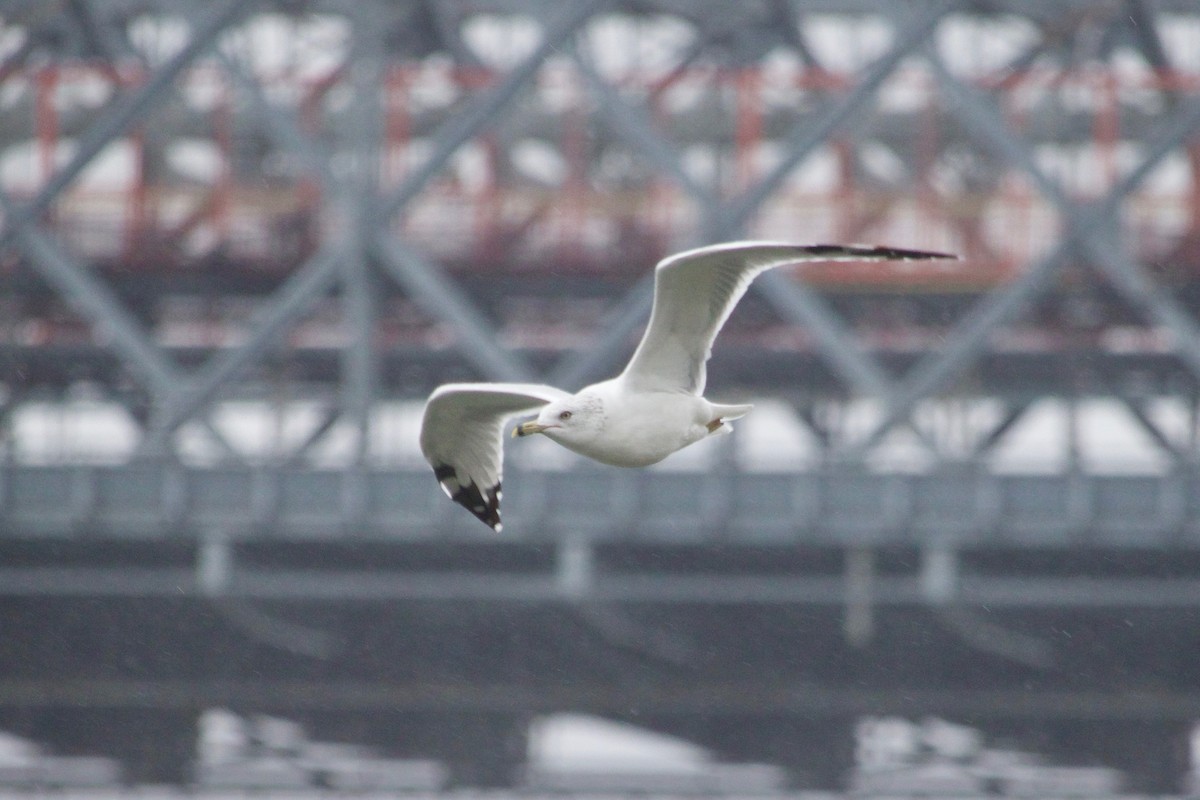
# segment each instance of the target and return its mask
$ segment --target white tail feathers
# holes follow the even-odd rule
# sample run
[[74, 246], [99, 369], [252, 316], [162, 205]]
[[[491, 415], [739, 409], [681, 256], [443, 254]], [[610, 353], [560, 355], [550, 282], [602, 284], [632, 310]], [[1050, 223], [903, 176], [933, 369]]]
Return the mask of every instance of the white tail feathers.
[[729, 421], [741, 418], [752, 410], [753, 405], [725, 405], [711, 404], [713, 417], [707, 424], [709, 435], [720, 434], [727, 434], [733, 431]]
[[747, 414], [753, 409], [753, 405], [748, 404], [744, 405], [727, 405], [711, 404], [711, 406], [714, 418], [724, 421], [729, 421], [739, 419]]

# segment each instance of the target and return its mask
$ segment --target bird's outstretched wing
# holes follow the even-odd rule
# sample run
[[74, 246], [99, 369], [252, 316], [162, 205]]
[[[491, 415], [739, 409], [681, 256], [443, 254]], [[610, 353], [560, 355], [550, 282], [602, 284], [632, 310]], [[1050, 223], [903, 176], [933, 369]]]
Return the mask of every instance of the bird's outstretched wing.
[[499, 507], [501, 492], [503, 429], [505, 420], [567, 396], [566, 392], [547, 385], [507, 383], [457, 383], [440, 386], [431, 394], [425, 406], [419, 439], [422, 452], [433, 468], [435, 476], [446, 494], [496, 531], [501, 531]]
[[802, 261], [859, 260], [922, 260], [957, 257], [949, 254], [874, 246], [806, 245], [766, 242], [731, 242], [685, 251], [662, 260], [656, 267], [654, 299], [650, 321], [639, 345], [622, 375], [627, 384], [639, 389], [703, 394], [706, 380], [706, 367], [716, 335], [754, 278], [765, 270]]

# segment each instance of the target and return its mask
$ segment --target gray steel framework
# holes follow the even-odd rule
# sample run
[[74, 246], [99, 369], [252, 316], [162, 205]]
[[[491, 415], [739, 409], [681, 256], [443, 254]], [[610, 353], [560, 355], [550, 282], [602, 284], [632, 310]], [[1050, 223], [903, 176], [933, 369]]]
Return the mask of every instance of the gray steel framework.
[[[543, 356], [505, 344], [504, 330], [482, 295], [394, 221], [429, 193], [467, 144], [487, 141], [547, 72], [568, 67], [594, 106], [594, 125], [638, 158], [647, 172], [678, 188], [693, 206], [698, 224], [687, 235], [691, 244], [738, 237], [802, 164], [837, 135], [860, 157], [869, 143], [850, 128], [868, 112], [879, 114], [879, 94], [903, 65], [920, 69], [937, 84], [944, 126], [957, 126], [959, 143], [995, 157], [993, 182], [1021, 175], [1051, 205], [1061, 222], [1061, 241], [1008, 282], [980, 295], [945, 333], [945, 344], [918, 352], [900, 372], [862, 344], [840, 300], [782, 274], [768, 274], [755, 284], [758, 295], [779, 318], [808, 332], [816, 354], [840, 385], [816, 398], [816, 404], [873, 397], [884, 411], [867, 430], [847, 434], [822, 425], [813, 400], [797, 400], [797, 413], [823, 441], [827, 463], [862, 465], [896, 426], [908, 426], [935, 461], [935, 474], [964, 458], [945, 450], [937, 432], [916, 416], [993, 353], [990, 342], [1037, 302], [1058, 291], [1064, 270], [1081, 267], [1170, 343], [1168, 372], [1182, 375], [1159, 394], [1192, 405], [1200, 369], [1200, 326], [1186, 301], [1160, 282], [1120, 239], [1123, 215], [1144, 182], [1166, 159], [1188, 152], [1200, 128], [1200, 101], [1185, 83], [1161, 89], [1162, 109], [1136, 139], [1137, 160], [1100, 199], [1081, 199], [1050, 175], [1034, 152], [1043, 141], [1013, 130], [1003, 110], [1004, 90], [988, 91], [948, 62], [934, 38], [952, 19], [1001, 12], [1027, 20], [1041, 35], [1010, 63], [1015, 70], [1040, 62], [1071, 67], [1070, 37], [1054, 39], [1043, 7], [1010, 2], [982, 10], [967, 2], [826, 4], [808, 1], [766, 6], [748, 14], [739, 40], [696, 9], [584, 0], [559, 4], [544, 20], [510, 4], [478, 4], [469, 12], [436, 2], [429, 6], [437, 24], [422, 36], [406, 36], [416, 5], [370, 3], [350, 9], [325, 2], [294, 10], [344, 15], [352, 43], [339, 70], [350, 97], [335, 130], [313, 130], [295, 98], [281, 99], [240, 43], [247, 26], [272, 9], [269, 4], [205, 3], [178, 50], [157, 63], [133, 33], [131, 12], [123, 3], [77, 2], [62, 20], [15, 12], [7, 23], [25, 34], [25, 44], [9, 54], [2, 74], [12, 76], [46, 58], [84, 57], [107, 65], [114, 75], [130, 59], [146, 71], [146, 79], [114, 100], [81, 129], [74, 153], [23, 201], [0, 191], [5, 220], [0, 243], [92, 327], [95, 347], [120, 361], [150, 405], [129, 475], [135, 479], [140, 460], [175, 461], [181, 428], [197, 421], [230, 465], [255, 461], [211, 417], [215, 402], [238, 395], [249, 372], [278, 358], [287, 332], [333, 294], [341, 305], [345, 334], [337, 356], [338, 385], [314, 392], [327, 410], [282, 462], [297, 464], [341, 422], [352, 432], [349, 480], [371, 462], [372, 414], [380, 399], [416, 393], [383, 377], [384, 359], [377, 344], [384, 286], [401, 293], [447, 331], [456, 356], [447, 369], [497, 380], [542, 380], [572, 387], [598, 376], [618, 362], [650, 306], [649, 272], [610, 304], [589, 347]], [[320, 187], [321, 242], [258, 304], [239, 343], [206, 350], [188, 363], [164, 344], [101, 270], [63, 245], [52, 212], [91, 163], [111, 144], [176, 98], [178, 77], [199, 67], [217, 72], [239, 99], [242, 117], [271, 151]], [[603, 70], [585, 32], [604, 15], [638, 16], [649, 8], [684, 20], [697, 33], [674, 67], [751, 65], [775, 47], [792, 51], [815, 76], [830, 74], [807, 41], [804, 23], [818, 11], [874, 20], [891, 31], [890, 45], [857, 72], [849, 89], [813, 91], [812, 107], [773, 138], [781, 156], [747, 185], [731, 191], [687, 168], [684, 144], [656, 123], [647, 105]], [[462, 37], [473, 13], [517, 14], [540, 29], [537, 44], [510, 68], [450, 109], [428, 133], [429, 148], [397, 184], [380, 184], [385, 108], [379, 88], [394, 65], [419, 64], [434, 51], [477, 69], [482, 63]], [[1175, 66], [1155, 24], [1161, 15], [1194, 11], [1186, 4], [1128, 2], [1111, 15], [1092, 15], [1079, 3], [1055, 6], [1081, 30], [1099, 26], [1105, 46], [1092, 56], [1103, 65], [1118, 51], [1137, 53], [1151, 68], [1166, 72]], [[1148, 410], [1148, 398], [1123, 391], [1126, 375], [1089, 391], [1112, 394], [1184, 475], [1197, 463], [1196, 436], [1166, 429]], [[974, 431], [968, 461], [1004, 439], [1036, 397], [1002, 397], [1002, 416]], [[796, 400], [795, 377], [779, 375], [776, 390]], [[149, 13], [167, 16], [182, 8], [165, 0]], [[27, 395], [18, 384], [8, 397], [8, 412]], [[919, 189], [922, 176], [912, 171], [904, 180]]]
[[[738, 4], [603, 0], [441, 2], [70, 0], [49, 14], [37, 3], [7, 4], [0, 16], [0, 314], [14, 308], [50, 330], [59, 316], [83, 323], [79, 342], [16, 340], [17, 320], [0, 320], [0, 597], [7, 610], [109, 603], [138, 615], [178, 598], [201, 632], [208, 612], [267, 651], [300, 657], [270, 681], [243, 664], [189, 681], [162, 652], [163, 671], [61, 674], [53, 645], [38, 650], [49, 672], [2, 676], [0, 711], [191, 713], [211, 703], [306, 712], [494, 714], [504, 725], [543, 709], [786, 717], [845, 721], [860, 713], [977, 714], [986, 719], [1161, 724], [1174, 735], [1200, 708], [1167, 634], [1198, 609], [1200, 540], [1200, 265], [1183, 246], [1200, 235], [1200, 71], [1167, 28], [1200, 24], [1190, 0], [799, 1]], [[773, 273], [759, 280], [718, 351], [712, 383], [740, 370], [744, 385], [786, 400], [820, 445], [815, 467], [768, 473], [720, 456], [701, 471], [636, 473], [579, 466], [562, 471], [508, 467], [508, 539], [497, 544], [441, 496], [426, 469], [378, 459], [379, 409], [447, 379], [538, 380], [576, 387], [619, 364], [650, 305], [649, 258], [665, 249], [749, 235], [785, 200], [803, 169], [829, 160], [834, 149], [844, 172], [874, 194], [841, 230], [864, 238], [910, 195], [932, 198], [954, 240], [985, 253], [991, 246], [972, 210], [1020, 183], [1057, 226], [1056, 240], [998, 281], [953, 296], [926, 283], [883, 298]], [[1047, 678], [1034, 692], [1014, 680], [977, 690], [921, 682], [845, 685], [755, 652], [760, 678], [669, 672], [671, 692], [596, 680], [624, 667], [619, 658], [529, 682], [518, 658], [493, 683], [422, 675], [313, 679], [358, 662], [319, 620], [288, 621], [288, 613], [321, 606], [368, 628], [396, 613], [458, 614], [457, 603], [537, 624], [539, 612], [563, 613], [616, 651], [680, 666], [647, 614], [675, 615], [698, 634], [723, 615], [781, 625], [820, 619], [836, 644], [873, 662], [890, 620], [925, 614], [990, 674]], [[171, 262], [204, 215], [225, 202], [220, 178], [187, 185], [196, 205], [115, 260], [89, 254], [69, 214], [88, 172], [123, 144], [148, 140], [142, 190], [154, 197], [155, 137], [213, 146], [232, 185], [246, 165], [260, 206], [312, 196], [296, 250], [271, 254], [280, 272], [260, 274], [254, 258], [216, 249]], [[1054, 474], [999, 474], [987, 461], [1043, 398], [1112, 400], [1166, 458], [1154, 474], [1093, 475], [1081, 466], [1072, 427], [1068, 462]], [[674, 199], [675, 228], [633, 255], [615, 251], [590, 278], [546, 257], [521, 271], [541, 213], [570, 199], [571, 181], [602, 186], [586, 198], [620, 205], [626, 197], [597, 177], [610, 161], [637, 163], [621, 174]], [[569, 174], [516, 199], [535, 198], [463, 267], [417, 221], [479, 156], [503, 176], [525, 140], [548, 144]], [[5, 438], [25, 404], [55, 403], [77, 376], [95, 379], [104, 398], [126, 405], [139, 430], [124, 464], [32, 463]], [[1027, 76], [1087, 74], [1114, 81], [1130, 55], [1145, 68], [1135, 97], [1110, 106], [1127, 158], [1097, 192], [1081, 191], [1045, 153], [1088, 149], [1100, 117], [1055, 96], [1018, 126], [1012, 107]], [[760, 143], [772, 155], [743, 179], [732, 179], [738, 130], [719, 103], [673, 118], [660, 99], [683, 76], [757, 76], [778, 55], [799, 64], [803, 84], [788, 107], [762, 114]], [[1170, 670], [1139, 664], [1136, 677], [1097, 688], [1066, 674], [1065, 647], [1011, 625], [1062, 614], [1116, 620], [1115, 611], [1148, 624], [1143, 636]], [[282, 85], [250, 47], [256, 25], [332, 19], [342, 60], [309, 84]], [[596, 38], [612, 21], [651, 25], [666, 21], [689, 34], [641, 84], [613, 72]], [[226, 401], [261, 397], [316, 406], [306, 430], [265, 454], [240, 441]], [[1186, 176], [1190, 220], [1157, 252], [1134, 240], [1145, 188], [1165, 165]], [[1051, 342], [1043, 353], [1004, 350], [1005, 338], [1045, 306], [1074, 295], [1101, 297], [1116, 319], [1092, 327], [1029, 326]], [[863, 317], [929, 301], [955, 308], [936, 336], [900, 352], [871, 343]], [[1002, 65], [979, 74], [945, 41], [957, 25], [1015, 21], [1027, 33]], [[39, 117], [33, 84], [60, 69], [84, 69], [112, 92], [83, 114]], [[180, 296], [235, 307], [236, 335], [180, 345], [165, 334]], [[886, 44], [836, 65], [816, 37], [825, 21], [870, 27]], [[452, 74], [451, 99], [398, 110], [389, 92], [419, 70]], [[548, 347], [523, 312], [550, 299], [559, 330], [581, 323], [581, 340]], [[530, 45], [480, 49], [472, 25], [488, 18], [523, 25]], [[897, 430], [928, 456], [923, 468], [896, 472], [875, 465]], [[7, 178], [17, 145], [41, 140], [44, 170], [31, 186]], [[896, 82], [915, 72], [931, 99], [915, 114], [889, 106]], [[929, 413], [991, 404], [959, 441]], [[336, 314], [336, 344], [311, 346], [299, 335], [311, 315]], [[1121, 325], [1154, 344], [1125, 351], [1097, 343]], [[320, 448], [344, 433], [350, 442], [339, 464], [319, 463]], [[455, 555], [435, 568], [408, 557], [447, 542]], [[880, 410], [864, 427], [845, 420], [864, 399]], [[413, 128], [394, 171], [397, 113]], [[588, 641], [570, 642], [563, 663], [593, 659]], [[216, 461], [193, 459], [184, 444], [197, 433]], [[572, 96], [561, 114], [550, 100], [563, 74]], [[209, 108], [192, 82], [198, 74], [221, 100]], [[585, 130], [572, 161], [566, 131], [573, 122]], [[898, 163], [888, 177], [869, 166], [882, 153]], [[1183, 410], [1183, 421], [1163, 421], [1159, 400]], [[399, 557], [365, 565], [357, 547]], [[395, 327], [404, 313], [418, 318], [419, 336]], [[710, 153], [711, 174], [696, 167], [696, 149]], [[901, 321], [889, 333], [921, 332]]]

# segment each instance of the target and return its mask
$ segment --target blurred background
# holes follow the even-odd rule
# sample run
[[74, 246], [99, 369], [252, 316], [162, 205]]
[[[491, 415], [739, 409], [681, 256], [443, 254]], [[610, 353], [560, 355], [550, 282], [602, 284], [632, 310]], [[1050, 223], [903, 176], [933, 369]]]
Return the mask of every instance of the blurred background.
[[[735, 3], [664, 0], [7, 0], [0, 7], [0, 795], [122, 796], [444, 794], [541, 795], [1074, 796], [1200, 792], [1200, 9], [1193, 0], [757, 0]], [[807, 265], [762, 276], [727, 324], [709, 368], [709, 397], [757, 405], [736, 431], [640, 472], [598, 467], [544, 441], [509, 446], [502, 537], [444, 498], [415, 445], [422, 402], [448, 380], [538, 380], [573, 389], [619, 370], [648, 315], [653, 263], [678, 249], [742, 237], [955, 251], [959, 262]]]

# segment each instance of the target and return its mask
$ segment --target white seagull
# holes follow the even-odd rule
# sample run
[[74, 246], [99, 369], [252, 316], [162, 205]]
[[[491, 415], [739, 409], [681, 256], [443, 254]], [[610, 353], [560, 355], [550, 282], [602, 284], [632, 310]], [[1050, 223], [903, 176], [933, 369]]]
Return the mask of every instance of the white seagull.
[[705, 400], [706, 367], [716, 335], [755, 276], [769, 269], [803, 261], [916, 260], [956, 258], [942, 253], [869, 246], [807, 245], [765, 242], [733, 242], [698, 248], [667, 257], [656, 266], [654, 297], [650, 321], [631, 360], [621, 374], [572, 394], [548, 385], [513, 383], [454, 383], [437, 387], [425, 404], [419, 446], [446, 494], [498, 533], [501, 529], [500, 513], [503, 431], [509, 417], [537, 411], [537, 418], [515, 427], [512, 436], [543, 434], [570, 450], [605, 464], [626, 467], [646, 467], [699, 440], [732, 431], [728, 422], [748, 414], [752, 405], [722, 405]]

